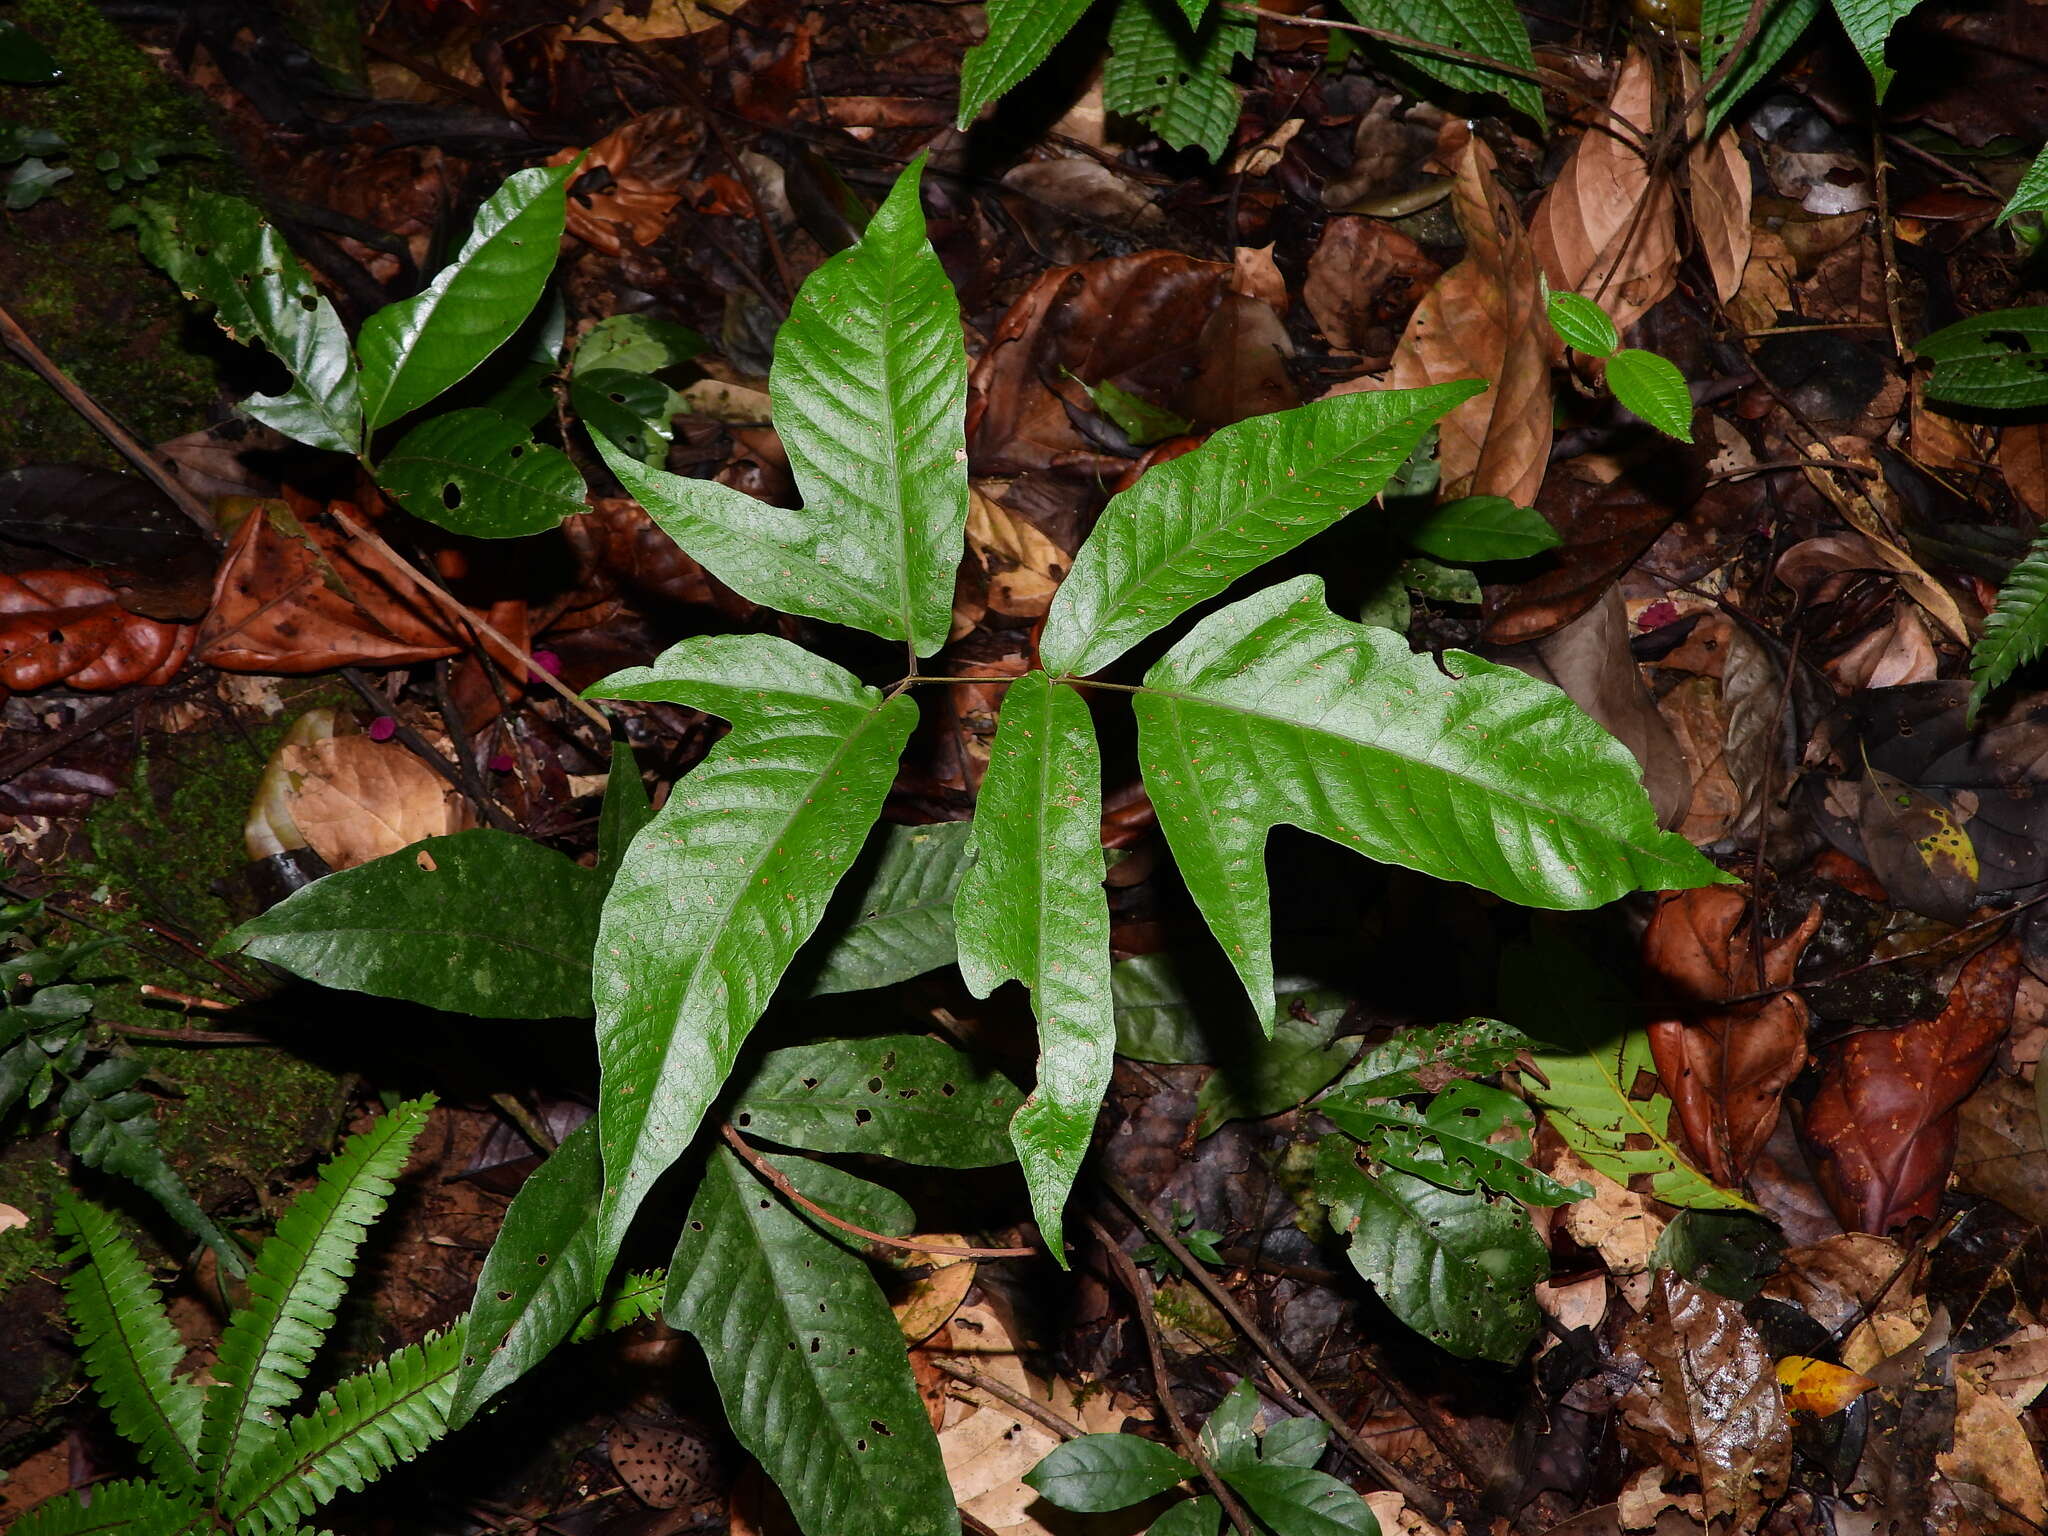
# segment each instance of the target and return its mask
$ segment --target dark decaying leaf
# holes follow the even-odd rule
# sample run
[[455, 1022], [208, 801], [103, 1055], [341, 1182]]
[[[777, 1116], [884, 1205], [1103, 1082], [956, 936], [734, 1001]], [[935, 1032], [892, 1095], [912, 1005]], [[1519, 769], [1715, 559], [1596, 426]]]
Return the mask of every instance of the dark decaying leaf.
[[1880, 1234], [1910, 1219], [1933, 1215], [1956, 1151], [1957, 1109], [1977, 1084], [2009, 1026], [2022, 963], [2019, 944], [2008, 938], [1981, 952], [1964, 967], [1941, 1015], [1894, 1029], [1869, 1030], [1852, 1034], [1831, 1051], [1804, 1126], [1822, 1188], [1845, 1227]]
[[1558, 531], [1562, 544], [1541, 558], [1546, 562], [1530, 579], [1488, 590], [1486, 640], [1503, 645], [1534, 641], [1570, 623], [1602, 597], [1612, 582], [1654, 543], [1684, 504], [1676, 486], [1665, 483], [1671, 461], [1667, 454], [1653, 464], [1622, 468], [1611, 460], [1587, 458], [1568, 460], [1545, 478], [1534, 503]]
[[58, 684], [82, 691], [110, 690], [134, 684], [162, 684], [175, 675], [193, 646], [193, 632], [189, 627], [141, 617], [122, 607], [105, 581], [87, 572], [58, 570], [0, 574], [0, 699], [10, 692], [32, 692]]
[[217, 555], [215, 545], [156, 488], [144, 479], [82, 464], [27, 465], [0, 475], [0, 541], [54, 551], [91, 566], [123, 593], [122, 603], [133, 612], [159, 620], [190, 621], [203, 614]]

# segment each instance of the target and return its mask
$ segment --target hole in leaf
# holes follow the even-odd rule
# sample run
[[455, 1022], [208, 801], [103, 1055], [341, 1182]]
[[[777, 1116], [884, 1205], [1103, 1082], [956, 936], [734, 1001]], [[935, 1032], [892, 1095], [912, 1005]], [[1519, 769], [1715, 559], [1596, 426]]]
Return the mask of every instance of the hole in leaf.
[[746, 1112], [742, 1112], [736, 1116], [736, 1122], [743, 1129], [749, 1127], [751, 1123], [751, 1114]]
[[445, 482], [441, 492], [441, 499], [445, 509], [454, 510], [460, 507], [462, 500], [462, 493], [460, 488], [455, 482]]
[[702, 1221], [693, 1219], [688, 1224], [692, 1231], [701, 1232], [705, 1229]]
[[513, 1299], [514, 1293], [507, 1290], [501, 1290], [496, 1293], [497, 1299], [501, 1302], [509, 1302]]
[[867, 1088], [870, 1093], [880, 1093], [884, 1087], [883, 1080], [879, 1077], [872, 1077], [868, 1080]]
[[541, 1252], [536, 1254], [534, 1261], [537, 1267], [544, 1267], [549, 1261], [549, 1256], [546, 1252]]
[[857, 1125], [865, 1125], [873, 1119], [872, 1113], [865, 1109], [857, 1109], [854, 1114], [854, 1118]]
[[885, 1423], [876, 1419], [870, 1419], [870, 1429], [883, 1437], [892, 1437], [893, 1433]]
[[858, 1452], [866, 1452], [869, 1448], [869, 1443], [864, 1437], [855, 1441], [855, 1447]]
[[948, 1083], [941, 1083], [940, 1088], [941, 1095], [949, 1097], [955, 1095], [957, 1091], [955, 1085]]

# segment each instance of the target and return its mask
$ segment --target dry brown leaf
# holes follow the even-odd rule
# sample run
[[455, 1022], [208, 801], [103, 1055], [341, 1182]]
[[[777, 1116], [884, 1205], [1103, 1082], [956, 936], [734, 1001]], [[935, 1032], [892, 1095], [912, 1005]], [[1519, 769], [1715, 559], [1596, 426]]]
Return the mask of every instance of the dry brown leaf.
[[1493, 386], [1440, 421], [1441, 496], [1498, 495], [1532, 506], [1547, 465], [1552, 435], [1550, 358], [1551, 335], [1541, 295], [1535, 254], [1512, 201], [1496, 182], [1493, 152], [1475, 135], [1458, 154], [1452, 206], [1467, 240], [1466, 256], [1434, 283], [1408, 322], [1385, 383], [1406, 389], [1475, 376], [1491, 381]]
[[1975, 427], [1929, 405], [1925, 391], [1928, 377], [1917, 373], [1911, 378], [1910, 411], [1910, 436], [1913, 460], [1930, 471], [1974, 471], [1988, 455], [1977, 437], [1984, 429]]
[[1998, 444], [1998, 465], [2010, 492], [2037, 520], [2048, 520], [2048, 422], [2010, 423], [2000, 428]]
[[966, 532], [967, 543], [987, 572], [987, 605], [996, 611], [1013, 617], [1040, 618], [1047, 613], [1051, 599], [1071, 561], [1066, 552], [1029, 523], [978, 489], [971, 489]]
[[1239, 175], [1260, 176], [1268, 174], [1279, 164], [1288, 146], [1305, 125], [1305, 118], [1287, 118], [1262, 138], [1239, 151], [1230, 166], [1231, 173]]
[[1991, 1347], [1956, 1354], [1954, 1364], [1958, 1379], [1966, 1377], [1985, 1391], [2002, 1398], [2015, 1410], [2025, 1410], [2048, 1386], [2048, 1326], [2028, 1322]]
[[2048, 1482], [2044, 1482], [2041, 1457], [2029, 1439], [2018, 1411], [2012, 1403], [1956, 1370], [1956, 1409], [1953, 1446], [1937, 1455], [1936, 1463], [1969, 1519], [1967, 1528], [1984, 1536], [2036, 1536], [2048, 1522]]
[[[1881, 473], [1857, 480], [1858, 490], [1844, 486], [1845, 475], [1823, 466], [1804, 470], [1807, 479], [1832, 503], [1850, 525], [1868, 539], [1885, 566], [1898, 576], [1901, 587], [1951, 636], [1967, 648], [1973, 641], [1953, 596], [1921, 567], [1910, 553], [1891, 513], [1893, 497]], [[1858, 459], [1877, 470], [1867, 445], [1855, 437], [1802, 445], [1805, 457]]]
[[282, 747], [277, 758], [291, 786], [285, 800], [292, 820], [311, 847], [337, 872], [394, 852], [424, 838], [455, 833], [470, 825], [467, 802], [405, 746], [395, 742], [378, 742], [363, 734]]
[[[973, 1260], [909, 1250], [892, 1252], [888, 1261], [897, 1267], [928, 1270], [912, 1282], [907, 1294], [893, 1306], [907, 1344], [915, 1345], [932, 1336], [952, 1318], [973, 1284], [978, 1265]], [[966, 1240], [958, 1234], [929, 1234], [927, 1239], [946, 1246], [962, 1246]]]
[[[1668, 178], [1653, 178], [1641, 149], [1624, 140], [1609, 118], [1591, 122], [1531, 220], [1528, 237], [1553, 288], [1580, 293], [1599, 302], [1623, 333], [1674, 287], [1678, 257], [1673, 192]], [[1606, 106], [1646, 139], [1654, 127], [1655, 74], [1647, 54], [1632, 48], [1619, 73]]]
[[170, 681], [193, 648], [193, 628], [142, 617], [121, 607], [108, 583], [82, 569], [0, 574], [0, 701], [11, 692], [32, 692], [60, 683], [71, 689], [89, 691], [109, 690], [135, 684], [155, 685]]
[[1954, 1174], [1961, 1189], [1993, 1199], [2027, 1220], [2048, 1223], [2048, 1154], [2035, 1089], [2017, 1078], [2000, 1075], [1987, 1080], [1959, 1109]]
[[1598, 1253], [1624, 1294], [1638, 1308], [1647, 1297], [1647, 1274], [1653, 1253], [1667, 1222], [1655, 1211], [1652, 1198], [1635, 1193], [1564, 1150], [1547, 1171], [1560, 1182], [1581, 1181], [1593, 1187], [1594, 1197], [1564, 1206], [1561, 1217], [1567, 1232], [1580, 1246]]
[[[622, 252], [622, 233], [637, 246], [648, 247], [661, 235], [687, 184], [702, 137], [701, 119], [683, 108], [669, 107], [637, 116], [583, 150], [567, 148], [550, 158], [550, 165], [566, 165], [583, 155], [583, 166], [572, 183], [567, 206], [567, 232], [595, 248], [615, 257]], [[612, 16], [622, 26], [627, 19], [622, 10]]]
[[1692, 795], [1677, 831], [1696, 846], [1711, 844], [1726, 836], [1743, 809], [1744, 797], [1729, 768], [1725, 746], [1729, 730], [1729, 712], [1716, 679], [1698, 675], [1681, 681], [1659, 698], [1657, 708], [1677, 744], [1692, 780]]
[[1289, 309], [1290, 301], [1285, 281], [1278, 269], [1274, 257], [1275, 245], [1270, 243], [1260, 247], [1238, 246], [1233, 251], [1233, 274], [1230, 285], [1232, 291], [1265, 302], [1279, 315], [1284, 316]]
[[1728, 302], [1729, 317], [1745, 330], [1754, 334], [1768, 331], [1776, 325], [1779, 312], [1792, 308], [1792, 284], [1797, 268], [1797, 260], [1781, 235], [1769, 229], [1753, 230], [1751, 249], [1737, 292]]
[[1390, 1490], [1378, 1490], [1362, 1495], [1378, 1523], [1383, 1536], [1444, 1536], [1443, 1530], [1409, 1507], [1402, 1494]]
[[[1703, 109], [1688, 125], [1695, 139], [1688, 153], [1688, 178], [1693, 229], [1722, 303], [1733, 300], [1743, 284], [1752, 251], [1753, 233], [1751, 224], [1752, 176], [1734, 124], [1726, 123], [1709, 139], [1703, 139], [1705, 124]], [[1689, 98], [1697, 92], [1697, 73], [1689, 60], [1685, 60], [1683, 86]]]
[[1918, 611], [1901, 603], [1895, 605], [1891, 622], [1876, 627], [1823, 665], [1823, 670], [1845, 695], [1873, 688], [1887, 688], [1936, 680], [1940, 660]]
[[611, 31], [586, 28], [572, 32], [573, 41], [609, 44], [619, 41], [641, 43], [684, 37], [722, 25], [726, 18], [725, 13], [738, 9], [744, 0], [719, 5], [715, 10], [700, 7], [691, 0], [650, 0], [645, 15], [632, 14], [640, 7], [613, 7], [605, 17]]
[[1414, 310], [1441, 271], [1409, 236], [1383, 220], [1345, 216], [1329, 219], [1309, 261], [1302, 296], [1321, 331], [1335, 347], [1363, 354], [1371, 368], [1390, 355], [1396, 338], [1396, 329]]

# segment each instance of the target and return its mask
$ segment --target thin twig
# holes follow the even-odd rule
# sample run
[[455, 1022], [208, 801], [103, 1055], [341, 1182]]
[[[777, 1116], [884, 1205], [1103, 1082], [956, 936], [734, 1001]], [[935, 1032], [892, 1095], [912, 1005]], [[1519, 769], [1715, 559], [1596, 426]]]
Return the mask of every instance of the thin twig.
[[431, 599], [455, 620], [470, 625], [523, 666], [529, 680], [538, 679], [610, 737], [610, 719], [534, 659], [527, 649], [516, 643], [430, 578], [425, 576], [378, 535], [336, 505], [329, 512], [342, 530], [380, 555], [392, 571], [421, 594]]
[[937, 1355], [930, 1355], [930, 1363], [940, 1372], [963, 1384], [983, 1392], [1026, 1415], [1063, 1440], [1079, 1439], [1087, 1432], [1043, 1404], [1039, 1403], [1001, 1381]]
[[1106, 1172], [1102, 1176], [1105, 1187], [1157, 1241], [1180, 1262], [1191, 1278], [1312, 1410], [1322, 1417], [1352, 1454], [1390, 1489], [1397, 1490], [1416, 1511], [1432, 1523], [1442, 1524], [1447, 1516], [1444, 1505], [1437, 1497], [1360, 1438], [1347, 1421], [1240, 1306], [1235, 1297], [1122, 1180]]
[[174, 1002], [185, 1008], [219, 1012], [231, 1012], [242, 1004], [201, 997], [152, 984], [144, 983], [139, 988], [142, 996]]
[[999, 1248], [980, 1248], [955, 1246], [898, 1238], [871, 1231], [843, 1219], [802, 1195], [788, 1178], [770, 1164], [729, 1123], [721, 1126], [722, 1137], [750, 1168], [786, 1199], [835, 1227], [866, 1240], [907, 1252], [982, 1260], [1037, 1256], [1042, 1250], [1029, 1247]]
[[145, 446], [107, 412], [51, 358], [41, 348], [5, 307], [0, 305], [0, 339], [116, 449], [161, 490], [209, 539], [219, 543], [219, 530], [206, 503], [187, 487]]
[[1130, 1293], [1145, 1338], [1156, 1397], [1185, 1458], [1193, 1463], [1241, 1536], [1252, 1536], [1258, 1526], [1209, 1460], [1196, 1435], [1190, 1430], [1175, 1400], [1165, 1365], [1151, 1283], [1113, 1236], [1091, 1217], [1087, 1222], [1123, 1285]]
[[201, 1029], [164, 1029], [104, 1020], [108, 1027], [120, 1035], [196, 1046], [251, 1045], [267, 1046], [277, 1044], [269, 1037], [261, 1034]]
[[458, 793], [471, 801], [484, 821], [496, 830], [515, 831], [517, 826], [481, 791], [480, 785], [473, 788], [462, 770], [466, 765], [473, 771], [474, 765], [460, 758], [453, 765], [441, 755], [425, 737], [398, 717], [393, 701], [377, 691], [367, 674], [355, 667], [343, 667], [340, 673], [367, 705], [392, 722], [394, 736], [420, 760], [448, 783]]
[[12, 781], [40, 763], [124, 717], [141, 705], [155, 698], [162, 690], [157, 686], [142, 684], [124, 690], [120, 696], [58, 730], [51, 732], [34, 745], [0, 764], [0, 785]]
[[1899, 270], [1891, 214], [1888, 181], [1888, 161], [1885, 150], [1885, 137], [1880, 126], [1874, 127], [1871, 140], [1873, 161], [1874, 210], [1877, 222], [1882, 271], [1882, 282], [1887, 318], [1897, 354], [1903, 361], [1914, 355], [1904, 330], [1901, 303], [1903, 285]]

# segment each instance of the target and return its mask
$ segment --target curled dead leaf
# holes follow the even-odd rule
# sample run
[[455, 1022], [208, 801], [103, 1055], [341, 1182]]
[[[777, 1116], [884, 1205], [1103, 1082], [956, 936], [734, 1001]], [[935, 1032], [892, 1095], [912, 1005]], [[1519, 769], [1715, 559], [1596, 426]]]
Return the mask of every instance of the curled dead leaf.
[[280, 747], [276, 760], [290, 787], [284, 799], [292, 821], [310, 846], [335, 870], [350, 868], [397, 851], [423, 839], [461, 831], [471, 825], [468, 803], [408, 748], [357, 733]]
[[123, 608], [106, 582], [86, 571], [56, 570], [0, 574], [0, 701], [11, 692], [32, 692], [58, 684], [80, 691], [102, 691], [138, 684], [162, 685], [175, 675], [193, 647], [192, 627], [141, 617]]

